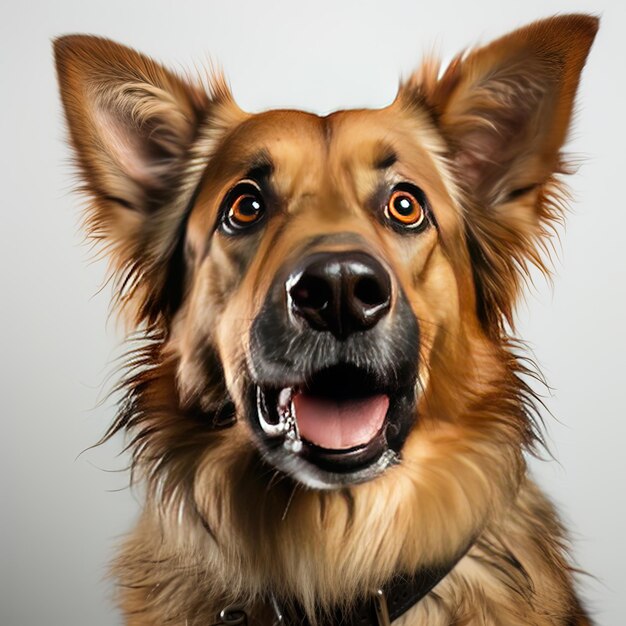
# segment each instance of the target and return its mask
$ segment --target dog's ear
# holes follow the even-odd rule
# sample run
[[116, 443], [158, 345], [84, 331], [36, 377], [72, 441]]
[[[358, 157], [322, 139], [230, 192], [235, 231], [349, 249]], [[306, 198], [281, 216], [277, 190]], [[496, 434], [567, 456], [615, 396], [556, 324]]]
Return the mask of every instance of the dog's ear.
[[501, 38], [488, 45], [456, 58], [442, 74], [436, 64], [427, 64], [401, 87], [400, 97], [428, 106], [449, 146], [449, 156], [457, 182], [463, 192], [470, 243], [484, 319], [499, 326], [503, 317], [511, 322], [513, 304], [529, 261], [543, 268], [541, 244], [550, 224], [562, 217], [555, 175], [567, 171], [560, 152], [567, 135], [580, 74], [598, 28], [598, 18], [585, 15], [564, 15], [536, 22]]
[[176, 75], [140, 53], [106, 39], [90, 36], [72, 35], [56, 39], [54, 46], [60, 88], [71, 140], [85, 190], [92, 200], [87, 213], [87, 228], [91, 236], [102, 241], [112, 263], [112, 268], [119, 285], [119, 301], [128, 305], [135, 322], [154, 322], [162, 313], [168, 299], [166, 268], [184, 207], [173, 205], [189, 199], [189, 190], [180, 187], [189, 183], [189, 170], [194, 167], [193, 145], [203, 128], [206, 133], [218, 101], [228, 100], [231, 96], [221, 82], [209, 96], [202, 88]]

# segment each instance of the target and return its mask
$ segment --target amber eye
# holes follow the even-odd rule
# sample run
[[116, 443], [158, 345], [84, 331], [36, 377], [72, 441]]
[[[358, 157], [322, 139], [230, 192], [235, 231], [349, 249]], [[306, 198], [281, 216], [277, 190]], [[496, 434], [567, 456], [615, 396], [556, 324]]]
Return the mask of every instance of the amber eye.
[[385, 208], [385, 215], [391, 221], [400, 226], [413, 229], [422, 225], [426, 217], [424, 206], [425, 201], [422, 193], [418, 194], [412, 192], [406, 189], [396, 189], [392, 193]]
[[247, 229], [256, 224], [265, 216], [265, 204], [260, 190], [257, 184], [253, 181], [244, 180], [239, 183], [231, 190], [226, 199], [223, 211], [223, 227], [226, 232], [230, 234], [235, 234]]

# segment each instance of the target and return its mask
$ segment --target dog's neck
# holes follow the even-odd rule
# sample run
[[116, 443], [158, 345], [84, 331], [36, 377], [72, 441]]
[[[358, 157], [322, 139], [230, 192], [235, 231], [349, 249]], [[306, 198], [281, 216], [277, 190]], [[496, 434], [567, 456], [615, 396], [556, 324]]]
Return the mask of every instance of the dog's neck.
[[[316, 615], [315, 624], [341, 624], [345, 626], [390, 626], [392, 622], [401, 617], [421, 600], [452, 571], [461, 558], [467, 553], [473, 544], [473, 539], [455, 558], [443, 565], [421, 568], [411, 575], [403, 574], [395, 574], [387, 583], [375, 590], [368, 596], [355, 599], [349, 608], [338, 608]], [[283, 626], [311, 626], [312, 622], [303, 607], [297, 602], [287, 599], [279, 599], [272, 594], [271, 607], [275, 617], [275, 624]], [[232, 606], [223, 610], [220, 615], [223, 624], [245, 623], [245, 612], [238, 607]]]
[[[350, 626], [387, 626], [400, 617], [429, 593], [456, 565], [457, 560], [451, 564], [420, 570], [411, 576], [397, 574], [382, 587], [376, 590], [368, 597], [357, 600], [349, 611], [337, 609], [327, 617], [328, 623]], [[309, 626], [310, 622], [307, 618], [302, 608], [297, 605], [282, 607], [277, 601], [274, 606], [276, 613], [277, 623], [287, 626], [305, 625]], [[321, 615], [316, 623], [326, 623]]]

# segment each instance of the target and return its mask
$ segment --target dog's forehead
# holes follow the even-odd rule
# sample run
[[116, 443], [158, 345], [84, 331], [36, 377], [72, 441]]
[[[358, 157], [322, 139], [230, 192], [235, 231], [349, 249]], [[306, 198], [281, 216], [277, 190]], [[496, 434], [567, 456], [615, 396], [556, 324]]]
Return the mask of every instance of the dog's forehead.
[[434, 129], [427, 114], [406, 110], [395, 103], [382, 109], [366, 109], [340, 110], [325, 116], [294, 110], [273, 110], [250, 116], [227, 140], [226, 158], [243, 172], [250, 164], [267, 161], [280, 192], [288, 195], [296, 189], [303, 191], [302, 186], [326, 184], [344, 177], [371, 177], [371, 174], [395, 166], [407, 176], [427, 175], [430, 179], [437, 170], [436, 155], [442, 151], [441, 139]]
[[326, 129], [325, 119], [314, 114], [295, 110], [271, 110], [252, 115], [236, 128], [226, 140], [227, 158], [231, 158], [243, 165], [255, 162], [260, 157], [270, 160], [273, 167], [283, 167], [296, 166], [305, 161], [319, 161], [326, 151]]

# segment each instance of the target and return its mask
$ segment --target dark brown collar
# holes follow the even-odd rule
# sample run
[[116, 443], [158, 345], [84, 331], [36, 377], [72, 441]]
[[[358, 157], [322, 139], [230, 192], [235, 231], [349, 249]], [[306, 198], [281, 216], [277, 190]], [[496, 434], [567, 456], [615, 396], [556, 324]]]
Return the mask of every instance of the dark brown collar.
[[[447, 564], [421, 569], [411, 575], [395, 575], [385, 584], [369, 596], [356, 601], [350, 610], [335, 610], [328, 613], [320, 613], [317, 622], [318, 626], [388, 626], [406, 612], [429, 593], [455, 567], [458, 562], [470, 549], [472, 542]], [[276, 616], [276, 624], [283, 626], [310, 626], [310, 622], [299, 604], [274, 598], [272, 602]]]

